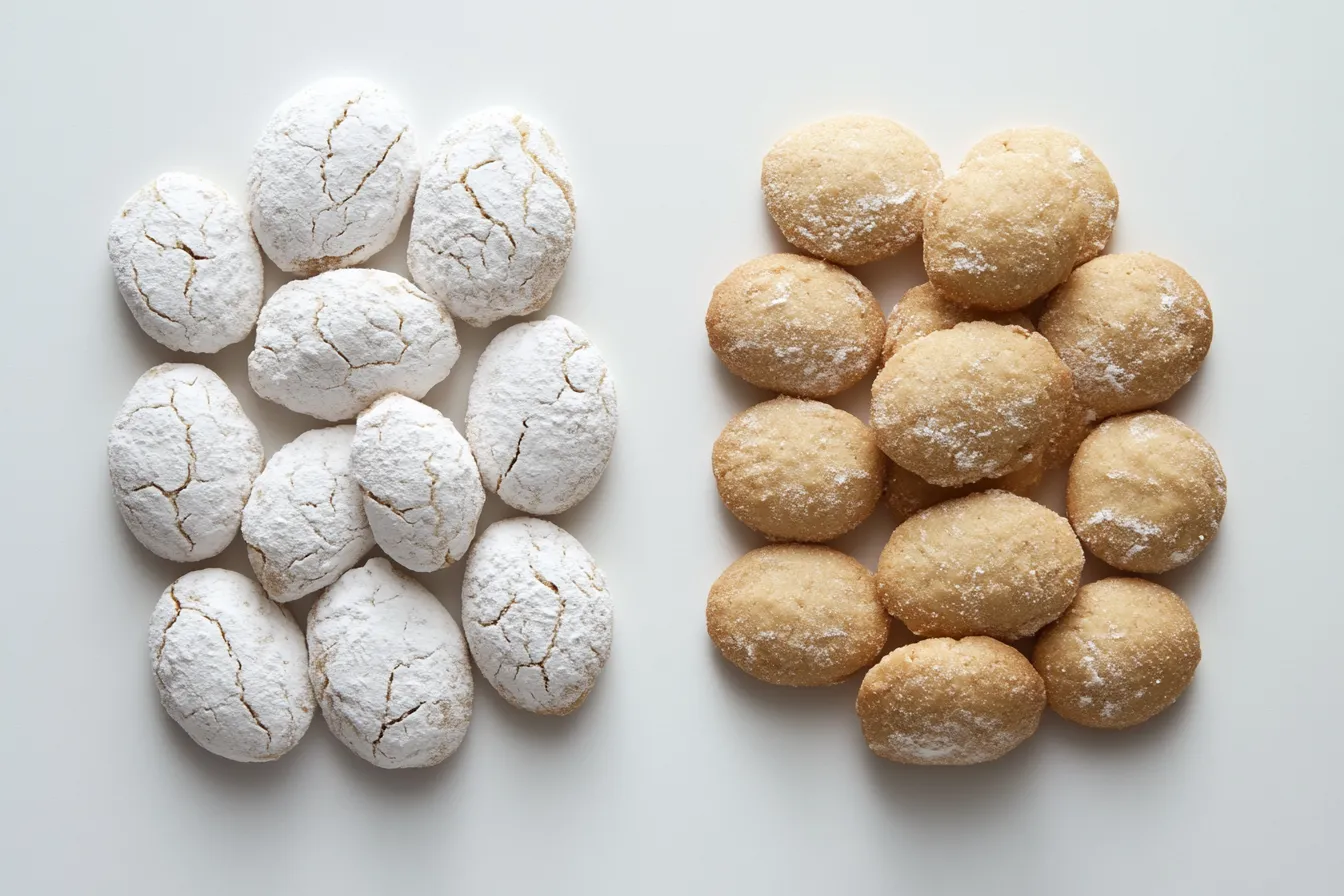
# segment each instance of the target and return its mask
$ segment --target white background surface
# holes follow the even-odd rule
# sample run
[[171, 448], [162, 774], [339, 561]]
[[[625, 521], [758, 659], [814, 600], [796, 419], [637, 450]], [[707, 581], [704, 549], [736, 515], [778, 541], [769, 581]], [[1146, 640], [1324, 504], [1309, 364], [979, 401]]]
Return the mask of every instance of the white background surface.
[[[9, 4], [0, 27], [3, 307], [5, 616], [0, 622], [1, 888], [12, 893], [442, 892], [465, 893], [1201, 893], [1338, 892], [1341, 871], [1341, 584], [1331, 572], [1341, 536], [1341, 145], [1340, 13], [1329, 3], [1116, 3], [1097, 13], [1084, 3], [767, 3], [754, 10], [696, 1], [579, 11], [560, 3], [325, 3], [301, 12], [279, 2], [123, 3]], [[437, 769], [389, 773], [357, 760], [317, 720], [300, 746], [274, 765], [238, 766], [201, 751], [159, 710], [144, 643], [149, 608], [182, 567], [153, 558], [122, 527], [106, 480], [104, 437], [128, 388], [147, 367], [175, 357], [141, 333], [118, 297], [103, 250], [107, 223], [130, 193], [164, 169], [196, 171], [241, 196], [249, 150], [274, 106], [308, 81], [335, 73], [373, 76], [405, 98], [427, 145], [455, 119], [490, 103], [512, 103], [546, 121], [569, 157], [580, 215], [574, 255], [550, 310], [580, 322], [609, 358], [620, 394], [622, 424], [613, 463], [595, 494], [561, 519], [604, 565], [619, 605], [613, 658], [586, 707], [569, 719], [538, 719], [510, 709], [479, 678], [475, 719], [461, 752]], [[870, 757], [851, 709], [858, 681], [805, 693], [760, 686], [722, 662], [702, 630], [705, 593], [718, 572], [755, 540], [718, 507], [707, 460], [714, 436], [732, 413], [763, 397], [722, 371], [704, 341], [702, 317], [712, 286], [736, 264], [779, 246], [758, 196], [759, 159], [774, 139], [803, 122], [847, 110], [885, 113], [915, 127], [952, 167], [976, 138], [1007, 125], [1047, 123], [1075, 130], [1100, 153], [1120, 187], [1122, 215], [1112, 250], [1150, 249], [1182, 263], [1209, 291], [1218, 327], [1209, 361], [1173, 407], [1219, 449], [1231, 486], [1223, 534], [1202, 559], [1165, 580], [1187, 598], [1202, 630], [1205, 658], [1192, 689], [1169, 714], [1128, 733], [1091, 732], [1047, 715], [1037, 736], [1002, 762], [966, 769], [901, 768]], [[229, 380], [272, 451], [314, 422], [262, 402], [246, 388], [246, 343], [205, 360]], [[464, 357], [429, 400], [460, 423], [475, 358], [488, 333], [462, 328]], [[859, 272], [887, 308], [920, 277], [916, 253]], [[883, 510], [843, 544], [871, 565], [891, 526]], [[460, 571], [425, 578], [456, 615]], [[404, 273], [405, 232], [374, 264]], [[222, 563], [247, 570], [238, 541]], [[862, 410], [864, 386], [841, 403]]]

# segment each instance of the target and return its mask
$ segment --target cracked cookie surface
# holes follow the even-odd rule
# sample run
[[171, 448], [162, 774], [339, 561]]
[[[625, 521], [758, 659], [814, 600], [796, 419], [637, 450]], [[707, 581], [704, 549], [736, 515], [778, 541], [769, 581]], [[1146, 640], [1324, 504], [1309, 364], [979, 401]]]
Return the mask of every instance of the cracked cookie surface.
[[360, 568], [350, 570], [316, 600], [309, 614], [307, 631], [310, 681], [329, 729], [358, 756], [381, 768], [406, 768], [436, 765], [452, 755], [465, 737], [473, 710], [473, 681], [467, 651], [460, 629], [439, 600], [419, 583], [395, 570], [388, 560], [376, 557]]
[[519, 708], [544, 715], [564, 715], [576, 709], [586, 698], [608, 658], [612, 640], [612, 602], [603, 574], [583, 546], [569, 533], [547, 521], [517, 517], [495, 523], [483, 532], [468, 555], [462, 593], [462, 623], [471, 653], [484, 677], [506, 701]]
[[418, 399], [447, 376], [461, 354], [453, 321], [442, 307], [403, 278], [389, 272], [367, 269], [336, 271], [284, 285], [269, 298], [258, 319], [256, 345], [248, 360], [249, 381], [258, 395], [297, 412], [333, 422], [353, 418], [375, 399], [394, 391]]
[[161, 175], [130, 198], [110, 225], [107, 246], [120, 293], [144, 333], [172, 350], [211, 353], [245, 338], [255, 322], [263, 299], [263, 270], [261, 256], [244, 213], [223, 190], [206, 179], [174, 171]]
[[350, 450], [355, 427], [347, 425], [308, 431], [277, 451], [257, 478], [243, 510], [241, 529], [252, 567], [270, 598], [284, 603], [330, 585], [374, 546], [374, 540], [362, 507], [362, 494], [350, 468]]
[[257, 429], [245, 415], [235, 396], [215, 373], [201, 365], [169, 363], [153, 367], [137, 380], [124, 402], [108, 436], [107, 450], [109, 473], [124, 522], [142, 545], [164, 559], [182, 562], [202, 560], [219, 554], [232, 542], [238, 530], [243, 506], [263, 463], [263, 449]]
[[148, 648], [161, 702], [166, 712], [196, 743], [213, 753], [236, 761], [253, 762], [277, 759], [297, 744], [311, 723], [314, 706], [303, 633], [287, 611], [267, 598], [257, 584], [240, 574], [225, 569], [206, 569], [189, 572], [170, 585], [154, 607], [148, 633]]
[[363, 506], [376, 542], [394, 560], [413, 571], [432, 572], [462, 559], [473, 538], [485, 498], [478, 468], [466, 441], [450, 421], [434, 409], [399, 393], [383, 397], [358, 416], [350, 463], [363, 493]]
[[541, 123], [511, 108], [494, 107], [475, 114], [457, 123], [436, 147], [425, 169], [415, 197], [407, 259], [413, 281], [459, 318], [472, 326], [486, 326], [506, 316], [521, 316], [537, 311], [547, 303], [564, 269], [572, 245], [575, 220], [573, 194], [564, 157]]
[[559, 316], [551, 316], [542, 321], [518, 324], [498, 334], [483, 352], [471, 385], [465, 419], [466, 439], [472, 447], [484, 486], [513, 508], [531, 514], [555, 514], [571, 508], [589, 494], [603, 474], [612, 453], [618, 419], [615, 389], [604, 359], [581, 328]]
[[253, 152], [248, 182], [249, 212], [252, 227], [266, 255], [284, 271], [306, 276], [361, 263], [392, 242], [414, 196], [420, 171], [415, 135], [402, 104], [380, 86], [360, 79], [340, 78], [317, 82], [289, 98], [274, 112]]

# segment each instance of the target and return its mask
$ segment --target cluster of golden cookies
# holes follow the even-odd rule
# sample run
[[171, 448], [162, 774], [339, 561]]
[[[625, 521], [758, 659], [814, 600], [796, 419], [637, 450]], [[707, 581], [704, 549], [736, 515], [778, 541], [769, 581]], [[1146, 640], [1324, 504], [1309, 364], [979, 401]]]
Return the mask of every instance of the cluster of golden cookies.
[[[713, 466], [720, 497], [737, 519], [776, 543], [740, 557], [713, 584], [706, 609], [709, 634], [726, 658], [756, 679], [792, 687], [834, 684], [867, 667], [856, 707], [870, 748], [885, 759], [918, 764], [968, 764], [1000, 758], [1035, 732], [1046, 703], [1067, 719], [1096, 728], [1122, 728], [1145, 721], [1175, 702], [1201, 659], [1198, 633], [1187, 607], [1172, 591], [1141, 578], [1111, 577], [1081, 587], [1085, 549], [1120, 571], [1155, 575], [1187, 563], [1212, 542], [1225, 508], [1225, 479], [1215, 452], [1200, 435], [1169, 415], [1147, 409], [1168, 399], [1194, 375], [1212, 343], [1212, 315], [1202, 287], [1178, 265], [1148, 253], [1102, 255], [1115, 224], [1119, 198], [1107, 168], [1076, 136], [1050, 128], [1016, 129], [981, 140], [948, 178], [926, 143], [895, 121], [851, 115], [812, 124], [780, 140], [765, 157], [761, 186], [770, 215], [799, 254], [772, 254], [737, 267], [716, 288], [705, 319], [710, 345], [733, 374], [781, 395], [734, 416], [714, 444]], [[891, 256], [921, 239], [928, 282], [906, 292], [887, 321], [872, 293], [844, 268]], [[823, 544], [859, 526], [884, 498], [897, 522], [874, 575], [854, 559]], [[1027, 497], [1047, 470], [1068, 465], [1067, 519]], [[860, 383], [875, 371], [869, 424], [821, 400]], [[886, 654], [893, 616], [921, 639]], [[1038, 634], [1030, 660], [1007, 643]]]

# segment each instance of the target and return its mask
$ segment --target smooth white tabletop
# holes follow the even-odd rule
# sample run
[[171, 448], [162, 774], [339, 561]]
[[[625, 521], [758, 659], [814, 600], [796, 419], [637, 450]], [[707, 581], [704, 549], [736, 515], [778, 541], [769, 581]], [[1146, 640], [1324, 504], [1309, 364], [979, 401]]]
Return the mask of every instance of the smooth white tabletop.
[[[122, 3], [15, 3], [0, 25], [4, 418], [6, 616], [0, 624], [0, 888], [12, 893], [733, 893], [1327, 893], [1341, 886], [1344, 589], [1339, 585], [1341, 390], [1341, 75], [1338, 4], [1126, 3], [865, 3], [620, 3], [581, 12], [564, 3], [280, 3]], [[618, 605], [614, 654], [588, 704], [567, 719], [535, 718], [507, 706], [479, 677], [474, 721], [462, 750], [437, 769], [388, 773], [356, 759], [316, 718], [304, 742], [278, 763], [236, 765], [200, 750], [160, 710], [144, 643], [150, 607], [183, 567], [153, 558], [121, 525], [105, 470], [105, 434], [129, 386], [150, 365], [180, 359], [143, 335], [118, 297], [103, 247], [108, 222], [131, 192], [165, 169], [196, 171], [241, 197], [250, 149], [274, 106], [308, 81], [338, 73], [373, 77], [404, 97], [428, 145], [456, 118], [490, 104], [514, 104], [546, 122], [570, 160], [580, 218], [574, 252], [550, 311], [579, 322], [608, 356], [620, 395], [620, 432], [612, 465], [591, 498], [560, 518], [604, 566]], [[1209, 292], [1217, 330], [1208, 363], [1170, 407], [1216, 445], [1231, 485], [1222, 534], [1203, 558], [1162, 580], [1187, 598], [1200, 627], [1205, 655], [1194, 685], [1170, 713], [1127, 733], [1092, 732], [1047, 715], [1037, 736], [1001, 762], [964, 769], [899, 767], [870, 756], [852, 711], [858, 682], [801, 692], [757, 684], [721, 660], [703, 630], [705, 592], [718, 573], [756, 540], [719, 507], [708, 465], [711, 442], [730, 415], [765, 396], [728, 376], [707, 347], [702, 319], [712, 286], [736, 264], [781, 246], [758, 196], [759, 160], [773, 140], [797, 125], [846, 110], [889, 114], [921, 132], [951, 168], [977, 138], [1008, 125], [1051, 124], [1077, 131], [1109, 165], [1122, 199], [1113, 251], [1149, 249], [1182, 263]], [[258, 399], [245, 382], [246, 342], [204, 360], [228, 380], [272, 450], [316, 423]], [[460, 423], [475, 358], [501, 324], [482, 332], [462, 326], [463, 360], [428, 400]], [[917, 251], [858, 271], [887, 309], [921, 276]], [[882, 510], [842, 545], [873, 564], [892, 524]], [[456, 615], [461, 572], [423, 577]], [[373, 265], [405, 273], [406, 231]], [[219, 562], [247, 571], [240, 541]], [[866, 386], [840, 402], [863, 413]], [[492, 497], [483, 524], [506, 515]]]

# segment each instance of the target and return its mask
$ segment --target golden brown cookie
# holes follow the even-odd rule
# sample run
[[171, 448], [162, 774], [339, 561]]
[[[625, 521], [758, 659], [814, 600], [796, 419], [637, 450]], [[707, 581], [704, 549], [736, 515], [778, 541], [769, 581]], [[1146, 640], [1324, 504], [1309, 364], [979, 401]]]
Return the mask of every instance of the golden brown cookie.
[[1038, 155], [1012, 153], [985, 156], [967, 164], [933, 191], [925, 213], [924, 262], [930, 281], [946, 299], [966, 306], [1002, 312], [1023, 308], [1066, 279], [1080, 252], [1087, 221], [1083, 204], [1079, 203], [1077, 182]]
[[978, 320], [929, 334], [897, 351], [874, 380], [870, 418], [882, 449], [894, 462], [935, 485], [955, 486], [1012, 473], [1040, 458], [1047, 442], [1062, 424], [1071, 391], [1070, 373], [1044, 338], [1020, 328]]
[[1196, 623], [1182, 600], [1168, 589], [1143, 579], [1114, 577], [1084, 585], [1069, 610], [1039, 636], [1033, 652], [1033, 664], [1044, 679], [1050, 707], [1066, 719], [1091, 727], [1121, 729], [1146, 721], [1174, 703], [1192, 679], [1202, 654]]
[[758, 404], [735, 416], [720, 434], [713, 448], [713, 469], [721, 499], [730, 512], [749, 527], [774, 540], [818, 542], [833, 539], [859, 525], [872, 512], [881, 495], [885, 461], [871, 430], [854, 416], [821, 402], [783, 396]]
[[885, 330], [881, 308], [864, 284], [838, 266], [800, 255], [777, 254], [751, 260], [735, 269], [715, 288], [705, 321], [711, 348], [732, 373], [759, 387], [800, 397], [821, 398], [836, 394], [858, 383], [874, 370], [883, 342]]
[[969, 637], [961, 639], [939, 638], [920, 641], [892, 651], [864, 676], [856, 707], [868, 746], [879, 757], [893, 761], [921, 765], [966, 765], [994, 760], [1011, 751], [1035, 733], [1045, 706], [1045, 686], [1030, 662], [1015, 649], [989, 637]]
[[1210, 544], [1217, 533], [1226, 504], [1226, 479], [1215, 451], [1199, 433], [1169, 415], [1151, 411], [1105, 420], [1083, 441], [1070, 467], [1067, 500], [1069, 519], [1082, 542], [1101, 560], [1124, 571], [1153, 574], [1165, 572], [1192, 560]]
[[991, 320], [996, 323], [1019, 326], [1030, 331], [1035, 329], [1028, 317], [1019, 311], [997, 314], [968, 308], [946, 300], [927, 282], [906, 291], [888, 318], [885, 339], [882, 352], [883, 361], [888, 360], [900, 348], [929, 333], [952, 328], [960, 323], [977, 320]]
[[767, 546], [751, 551], [729, 566], [711, 588], [706, 611], [708, 633], [725, 658], [753, 677], [772, 684], [806, 686], [835, 684], [879, 659], [888, 639], [890, 620], [877, 596], [873, 575], [861, 564], [841, 552], [826, 547], [793, 543]]
[[880, 556], [877, 574], [878, 590], [886, 608], [918, 636], [959, 636], [982, 634], [1009, 640], [1029, 636], [1064, 612], [1077, 592], [1084, 562], [1083, 549], [1064, 518], [1034, 501], [996, 489], [949, 501], [918, 513], [897, 527]]
[[1148, 252], [1101, 256], [1076, 269], [1048, 300], [1038, 326], [1071, 370], [1080, 399], [1099, 418], [1146, 408], [1167, 400], [1191, 379], [1206, 357], [1213, 335], [1213, 320], [1208, 300], [1198, 283], [1177, 265]]
[[948, 487], [933, 485], [894, 463], [888, 462], [883, 498], [898, 525], [919, 511], [940, 503], [991, 489], [999, 489], [1026, 496], [1039, 484], [1044, 472], [1043, 461], [1036, 460], [1025, 467], [1001, 477], [979, 481], [958, 487]]
[[1086, 221], [1080, 252], [1074, 264], [1081, 264], [1101, 254], [1109, 241], [1113, 232], [1119, 207], [1118, 192], [1108, 170], [1092, 150], [1071, 133], [1051, 127], [1025, 127], [1006, 130], [984, 138], [969, 151], [963, 165], [987, 156], [1004, 153], [1020, 153], [1040, 156], [1075, 180], [1078, 186], [1078, 202], [1084, 206]]
[[925, 201], [942, 176], [940, 160], [915, 133], [890, 119], [869, 115], [848, 115], [815, 122], [787, 135], [770, 148], [763, 162], [761, 182], [767, 209], [786, 239], [804, 252], [838, 264], [857, 265], [887, 257], [914, 243], [922, 232]]
[[1081, 443], [1092, 430], [1095, 420], [1093, 412], [1084, 405], [1074, 388], [1071, 392], [1060, 422], [1047, 442], [1041, 458], [1043, 470], [1052, 470], [1068, 465], [1071, 461]]

